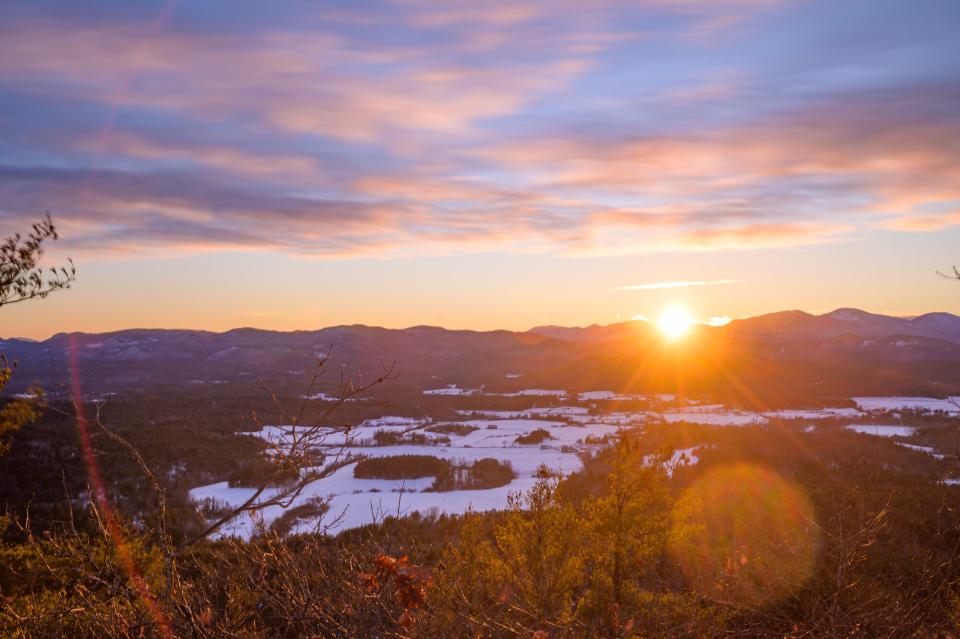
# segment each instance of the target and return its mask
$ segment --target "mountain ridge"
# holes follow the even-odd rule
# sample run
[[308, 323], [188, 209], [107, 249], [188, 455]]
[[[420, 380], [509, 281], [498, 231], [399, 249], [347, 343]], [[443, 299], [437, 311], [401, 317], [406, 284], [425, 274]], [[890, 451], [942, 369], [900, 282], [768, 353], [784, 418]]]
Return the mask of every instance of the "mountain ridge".
[[18, 392], [35, 382], [46, 388], [57, 388], [76, 361], [88, 392], [194, 388], [207, 383], [249, 384], [253, 378], [268, 379], [284, 386], [302, 379], [303, 365], [328, 356], [333, 366], [368, 379], [380, 375], [393, 362], [401, 375], [394, 385], [412, 392], [448, 384], [513, 391], [523, 388], [610, 388], [620, 391], [693, 392], [712, 395], [746, 392], [775, 398], [786, 393], [816, 393], [822, 395], [944, 393], [960, 394], [960, 317], [947, 313], [929, 313], [910, 319], [879, 315], [843, 307], [818, 316], [801, 311], [783, 311], [733, 321], [723, 327], [696, 325], [683, 340], [665, 340], [654, 323], [639, 320], [583, 327], [538, 326], [526, 331], [449, 329], [421, 325], [399, 329], [353, 324], [311, 330], [279, 331], [246, 327], [220, 332], [185, 329], [129, 329], [99, 333], [60, 333], [40, 342], [11, 339], [0, 340], [0, 351], [20, 364], [8, 391]]
[[[570, 335], [565, 339], [576, 339], [575, 333], [601, 333], [631, 326], [656, 325], [648, 320], [628, 320], [609, 324], [592, 324], [585, 326], [567, 326], [554, 324], [538, 325], [525, 330], [451, 328], [435, 325], [421, 324], [398, 328], [359, 323], [334, 325], [313, 329], [278, 330], [248, 326], [236, 327], [220, 331], [207, 329], [134, 327], [100, 332], [78, 331], [61, 331], [43, 340], [23, 337], [0, 337], [0, 345], [9, 342], [26, 342], [42, 344], [73, 336], [101, 337], [133, 333], [177, 333], [219, 335], [246, 333], [281, 335], [313, 334], [338, 330], [376, 330], [400, 332], [409, 331], [442, 331], [448, 333], [470, 333], [474, 334], [507, 333], [515, 334], [532, 333], [555, 337], [564, 334]], [[934, 311], [915, 316], [896, 316], [874, 313], [851, 307], [841, 307], [827, 313], [817, 314], [797, 309], [777, 311], [732, 320], [727, 326], [733, 326], [747, 322], [766, 321], [785, 318], [811, 321], [838, 320], [848, 325], [882, 322], [900, 328], [889, 333], [918, 334], [932, 337], [921, 331], [932, 331], [929, 325], [946, 323], [947, 327], [937, 326], [936, 330], [956, 331], [956, 337], [950, 341], [960, 340], [960, 316], [945, 311]], [[862, 330], [853, 334], [863, 334]]]

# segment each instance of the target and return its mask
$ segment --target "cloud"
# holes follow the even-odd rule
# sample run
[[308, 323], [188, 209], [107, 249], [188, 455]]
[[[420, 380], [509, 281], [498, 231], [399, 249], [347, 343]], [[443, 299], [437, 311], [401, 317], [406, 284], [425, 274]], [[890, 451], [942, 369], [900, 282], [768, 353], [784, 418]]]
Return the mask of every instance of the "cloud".
[[[66, 3], [46, 13], [29, 2], [5, 13], [0, 32], [0, 226], [14, 230], [49, 209], [64, 229], [64, 241], [94, 251], [255, 249], [327, 257], [495, 251], [601, 256], [670, 251], [744, 250], [842, 241], [874, 228], [921, 232], [956, 224], [956, 202], [960, 200], [960, 122], [955, 55], [931, 55], [955, 46], [948, 19], [909, 25], [932, 48], [914, 56], [916, 33], [818, 46], [823, 35], [813, 12], [786, 55], [757, 55], [753, 42], [778, 32], [778, 2], [763, 0], [686, 1], [469, 3], [400, 0], [363, 11], [318, 7], [263, 11], [243, 7], [205, 20], [179, 7], [161, 20], [142, 2], [89, 15]], [[840, 52], [865, 61], [864, 68], [837, 64]]]
[[690, 231], [681, 238], [682, 242], [690, 246], [705, 249], [795, 246], [814, 243], [821, 243], [830, 239], [839, 239], [842, 235], [853, 231], [854, 227], [848, 225], [809, 223], [782, 223], [770, 222], [719, 228], [707, 228]]
[[940, 230], [952, 226], [960, 225], [960, 210], [953, 210], [935, 214], [919, 214], [915, 215], [898, 217], [888, 220], [884, 223], [884, 227], [893, 230], [913, 232], [926, 232]]
[[[714, 316], [704, 320], [702, 319], [695, 320], [695, 323], [716, 327], [724, 326], [733, 321], [733, 318], [728, 316]], [[632, 316], [634, 317], [630, 318], [634, 321], [641, 321], [651, 323], [655, 321], [642, 314]]]
[[742, 280], [724, 279], [719, 280], [680, 281], [673, 281], [657, 282], [635, 285], [619, 286], [614, 290], [627, 290], [631, 291], [638, 290], [654, 290], [705, 286], [726, 285], [740, 282]]
[[248, 33], [212, 33], [163, 29], [147, 30], [139, 23], [68, 24], [51, 20], [31, 21], [29, 29], [8, 28], [0, 39], [0, 80], [32, 91], [38, 83], [57, 87], [57, 93], [75, 100], [98, 100], [117, 108], [162, 110], [216, 122], [226, 112], [246, 122], [283, 131], [360, 142], [378, 142], [387, 134], [407, 131], [460, 132], [468, 130], [479, 120], [512, 114], [531, 100], [562, 86], [591, 66], [574, 44], [580, 37], [570, 24], [555, 37], [549, 58], [538, 55], [529, 33], [519, 32], [503, 47], [513, 55], [510, 65], [499, 65], [499, 58], [488, 61], [462, 60], [464, 52], [458, 39], [434, 41], [430, 44], [386, 44], [382, 38], [351, 32], [318, 30], [254, 30]]
[[728, 324], [733, 321], [733, 318], [729, 316], [715, 316], [707, 319], [704, 323], [707, 325], [717, 327], [724, 326]]
[[64, 246], [105, 250], [116, 246], [137, 248], [171, 246], [198, 249], [223, 248], [278, 249], [335, 255], [352, 254], [367, 244], [374, 245], [388, 238], [376, 236], [397, 226], [390, 221], [398, 214], [373, 205], [328, 198], [293, 196], [283, 193], [264, 192], [249, 185], [226, 183], [189, 172], [155, 171], [147, 173], [116, 171], [82, 171], [42, 168], [0, 167], [0, 220], [12, 219], [15, 211], [36, 214], [45, 210], [51, 211], [64, 235]]

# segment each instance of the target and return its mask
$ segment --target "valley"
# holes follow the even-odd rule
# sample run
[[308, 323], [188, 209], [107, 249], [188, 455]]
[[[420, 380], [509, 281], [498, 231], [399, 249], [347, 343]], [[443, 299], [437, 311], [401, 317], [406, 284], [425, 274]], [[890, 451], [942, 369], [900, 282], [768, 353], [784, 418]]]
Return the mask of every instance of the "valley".
[[[683, 449], [678, 442], [648, 453], [649, 463], [659, 456], [670, 474], [697, 464], [699, 450], [719, 447], [690, 435], [711, 428], [741, 428], [787, 430], [800, 439], [812, 440], [828, 432], [836, 435], [855, 434], [889, 440], [880, 444], [920, 453], [914, 465], [929, 480], [953, 485], [960, 481], [955, 453], [960, 442], [960, 398], [886, 397], [855, 397], [849, 406], [815, 409], [741, 410], [670, 395], [624, 395], [610, 391], [571, 392], [555, 389], [522, 389], [507, 396], [525, 398], [530, 407], [507, 410], [470, 408], [472, 402], [504, 396], [453, 387], [423, 390], [423, 395], [455, 398], [464, 407], [439, 411], [437, 419], [427, 414], [416, 417], [383, 416], [367, 419], [354, 426], [299, 429], [311, 451], [337, 469], [329, 476], [309, 482], [287, 507], [268, 506], [251, 517], [239, 517], [217, 534], [246, 538], [282, 520], [285, 533], [323, 532], [335, 534], [348, 529], [382, 522], [385, 518], [413, 515], [428, 517], [507, 509], [509, 495], [530, 491], [541, 465], [565, 476], [582, 469], [584, 461], [623, 436], [680, 442], [670, 431], [684, 432]], [[355, 476], [359, 460], [370, 458], [394, 459], [415, 456], [422, 460], [443, 460], [459, 468], [484, 459], [508, 464], [515, 478], [501, 486], [468, 490], [440, 490], [430, 468], [404, 479], [362, 478]], [[257, 489], [223, 481], [190, 489], [189, 498], [205, 510], [232, 508], [248, 500]], [[298, 439], [297, 427], [277, 425], [237, 436], [258, 438], [268, 443], [267, 457]], [[283, 490], [277, 486], [261, 497], [268, 502]], [[939, 418], [944, 423], [931, 427], [929, 418]], [[301, 517], [285, 516], [300, 509]], [[305, 467], [302, 476], [315, 470]]]

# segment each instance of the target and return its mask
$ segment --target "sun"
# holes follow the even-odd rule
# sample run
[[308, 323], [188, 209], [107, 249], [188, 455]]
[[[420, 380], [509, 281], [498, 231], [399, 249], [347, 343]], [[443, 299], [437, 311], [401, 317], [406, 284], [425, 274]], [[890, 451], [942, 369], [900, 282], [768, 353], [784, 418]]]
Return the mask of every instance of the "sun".
[[658, 325], [661, 332], [669, 339], [678, 339], [687, 333], [694, 322], [693, 317], [684, 309], [680, 307], [671, 307], [664, 311], [659, 320]]

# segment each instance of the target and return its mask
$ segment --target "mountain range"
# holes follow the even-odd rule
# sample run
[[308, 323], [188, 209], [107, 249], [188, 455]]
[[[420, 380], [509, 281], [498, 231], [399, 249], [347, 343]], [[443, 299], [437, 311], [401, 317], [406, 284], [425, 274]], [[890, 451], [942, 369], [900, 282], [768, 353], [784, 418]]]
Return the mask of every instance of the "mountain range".
[[17, 393], [35, 382], [50, 390], [61, 386], [75, 369], [85, 391], [99, 393], [149, 389], [166, 391], [241, 384], [252, 386], [257, 378], [283, 387], [303, 379], [304, 366], [325, 355], [337, 372], [324, 381], [330, 391], [345, 371], [345, 375], [377, 376], [388, 363], [395, 363], [394, 389], [416, 392], [449, 384], [506, 391], [535, 387], [581, 390], [606, 389], [635, 392], [680, 392], [707, 396], [736, 404], [826, 401], [858, 394], [960, 394], [960, 317], [946, 313], [932, 313], [912, 318], [891, 317], [844, 307], [823, 315], [786, 311], [737, 320], [721, 327], [698, 326], [679, 341], [664, 340], [654, 324], [641, 321], [583, 327], [540, 326], [524, 332], [451, 330], [427, 326], [393, 329], [357, 325], [288, 332], [242, 328], [220, 333], [195, 330], [135, 329], [104, 333], [62, 333], [42, 341], [7, 339], [0, 341], [0, 352], [19, 364], [8, 390]]

